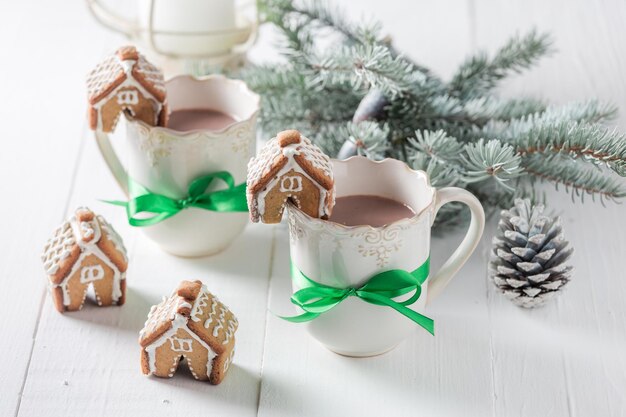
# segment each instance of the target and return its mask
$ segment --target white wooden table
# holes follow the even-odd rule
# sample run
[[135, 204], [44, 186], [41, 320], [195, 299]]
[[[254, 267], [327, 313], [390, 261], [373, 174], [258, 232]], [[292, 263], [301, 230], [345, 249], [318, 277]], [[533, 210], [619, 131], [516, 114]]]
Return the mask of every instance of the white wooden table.
[[[121, 197], [86, 128], [84, 74], [105, 54], [124, 41], [94, 24], [82, 1], [62, 2], [24, 0], [0, 2], [0, 120], [2, 127], [0, 161], [0, 276], [2, 280], [0, 295], [0, 416], [198, 416], [339, 416], [344, 415], [449, 416], [626, 416], [626, 211], [625, 206], [570, 203], [567, 194], [549, 193], [555, 207], [563, 211], [566, 233], [576, 249], [573, 261], [577, 270], [565, 295], [537, 311], [521, 311], [494, 291], [486, 276], [486, 262], [493, 220], [481, 247], [429, 312], [437, 323], [437, 337], [416, 330], [412, 337], [385, 356], [356, 360], [335, 355], [316, 343], [299, 326], [279, 320], [269, 312], [290, 312], [287, 235], [285, 227], [250, 226], [231, 248], [217, 257], [188, 260], [166, 255], [140, 233], [126, 224], [123, 211], [98, 202], [99, 198]], [[363, 12], [376, 15], [395, 37], [398, 47], [447, 77], [468, 52], [480, 46], [493, 51], [511, 32], [537, 26], [554, 32], [560, 52], [526, 76], [513, 78], [503, 89], [503, 94], [528, 93], [558, 102], [595, 96], [616, 102], [626, 113], [626, 4], [622, 1], [542, 0], [420, 1], [350, 2], [355, 19]], [[149, 308], [181, 280], [200, 278], [235, 311], [240, 321], [236, 361], [225, 381], [217, 387], [195, 381], [182, 371], [170, 380], [147, 378], [140, 374], [137, 335]], [[76, 206], [86, 204], [105, 215], [123, 235], [130, 252], [127, 304], [120, 308], [99, 309], [89, 304], [79, 313], [58, 315], [47, 296], [39, 252], [54, 228]], [[435, 264], [456, 245], [460, 235], [433, 242]], [[253, 57], [262, 59], [269, 49], [262, 41]], [[622, 115], [617, 126], [626, 131], [626, 118]]]

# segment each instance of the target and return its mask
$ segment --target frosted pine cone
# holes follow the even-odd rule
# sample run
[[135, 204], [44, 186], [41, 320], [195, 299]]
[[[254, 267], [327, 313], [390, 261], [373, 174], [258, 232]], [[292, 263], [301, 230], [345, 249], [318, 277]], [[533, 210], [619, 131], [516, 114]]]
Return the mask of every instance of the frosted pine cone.
[[571, 255], [573, 250], [564, 239], [559, 218], [554, 219], [543, 215], [544, 207], [541, 203], [532, 207], [529, 200], [515, 199], [515, 206], [508, 211], [502, 210], [497, 234], [493, 239], [493, 248], [489, 265], [489, 274], [496, 287], [508, 298], [520, 307], [531, 308], [540, 306], [559, 292], [569, 282], [573, 266], [563, 264]]

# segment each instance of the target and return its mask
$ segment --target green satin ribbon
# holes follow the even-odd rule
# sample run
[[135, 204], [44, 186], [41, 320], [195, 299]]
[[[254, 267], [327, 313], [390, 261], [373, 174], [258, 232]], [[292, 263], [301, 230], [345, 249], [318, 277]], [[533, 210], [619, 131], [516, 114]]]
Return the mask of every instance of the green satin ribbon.
[[[302, 314], [289, 317], [279, 316], [287, 321], [299, 323], [313, 320], [323, 313], [328, 311], [350, 296], [355, 296], [366, 302], [377, 305], [390, 307], [413, 321], [434, 335], [434, 321], [427, 317], [407, 307], [417, 301], [421, 294], [421, 286], [427, 278], [429, 273], [429, 257], [422, 265], [412, 272], [397, 269], [382, 272], [373, 276], [369, 281], [359, 288], [337, 288], [318, 283], [305, 276], [292, 262], [291, 266], [292, 278], [300, 289], [292, 295], [291, 302], [303, 310]], [[414, 294], [406, 301], [397, 302], [392, 299], [412, 292]]]
[[[188, 188], [188, 197], [181, 199], [176, 199], [154, 193], [129, 178], [129, 194], [134, 197], [127, 202], [123, 201], [105, 201], [108, 203], [125, 207], [129, 222], [133, 226], [146, 226], [153, 225], [177, 214], [182, 210], [192, 207], [219, 212], [247, 212], [246, 189], [246, 183], [236, 185], [233, 177], [228, 171], [220, 171], [200, 177], [191, 182]], [[207, 188], [216, 180], [222, 180], [229, 187], [225, 189], [206, 193]], [[152, 217], [142, 218], [136, 217], [141, 213], [153, 213]]]

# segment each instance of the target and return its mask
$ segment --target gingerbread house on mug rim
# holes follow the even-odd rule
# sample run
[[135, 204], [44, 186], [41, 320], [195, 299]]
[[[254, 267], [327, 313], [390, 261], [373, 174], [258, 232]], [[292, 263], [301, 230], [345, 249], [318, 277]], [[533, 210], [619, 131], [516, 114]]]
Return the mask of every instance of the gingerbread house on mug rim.
[[290, 201], [304, 212], [313, 217], [328, 218], [334, 205], [334, 182], [330, 159], [307, 138], [303, 136], [296, 130], [288, 130], [279, 133], [275, 138], [270, 139], [258, 155], [250, 160], [248, 166], [247, 197], [252, 222], [276, 223], [280, 222], [286, 201]]
[[235, 349], [235, 333], [239, 322], [230, 310], [208, 291], [201, 281], [183, 281], [169, 297], [164, 297], [161, 303], [152, 307], [144, 327], [140, 332], [141, 360], [142, 372], [147, 375], [152, 374], [159, 377], [172, 377], [181, 359], [185, 358], [192, 375], [199, 380], [207, 380], [213, 384], [219, 384], [225, 376], [233, 360]]
[[59, 312], [80, 310], [84, 303], [89, 285], [93, 285], [97, 303], [101, 306], [124, 305], [126, 284], [125, 275], [128, 264], [125, 248], [120, 237], [103, 217], [95, 214], [87, 208], [78, 208], [72, 218], [62, 224], [46, 244], [42, 257], [55, 307]]
[[89, 111], [88, 115], [91, 129], [107, 132], [113, 132], [122, 112], [127, 111], [133, 117], [153, 126], [164, 126], [167, 114], [165, 85], [162, 73], [131, 45], [119, 49], [112, 55], [108, 57], [89, 73], [87, 80]]

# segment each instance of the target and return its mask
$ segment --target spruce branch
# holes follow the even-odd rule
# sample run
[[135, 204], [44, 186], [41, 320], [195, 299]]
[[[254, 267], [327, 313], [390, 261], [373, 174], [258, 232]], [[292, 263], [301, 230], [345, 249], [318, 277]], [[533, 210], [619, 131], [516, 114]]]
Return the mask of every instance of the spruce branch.
[[598, 197], [603, 204], [607, 200], [616, 200], [626, 197], [626, 186], [623, 182], [611, 177], [597, 168], [587, 168], [571, 160], [558, 155], [553, 156], [547, 160], [537, 155], [523, 158], [524, 171], [536, 178], [553, 183], [558, 191], [559, 185], [563, 185], [566, 191], [571, 191], [572, 199], [579, 196], [582, 202], [585, 195], [590, 195], [593, 201]]
[[241, 75], [251, 89], [261, 95], [278, 94], [283, 94], [294, 90], [305, 92], [307, 89], [307, 81], [301, 72], [292, 69], [284, 68], [278, 69], [272, 66], [262, 65], [247, 68]]
[[331, 143], [336, 139], [324, 133], [330, 130], [334, 130], [344, 125], [350, 119], [351, 114], [347, 112], [335, 111], [324, 106], [315, 96], [297, 95], [286, 97], [264, 97], [261, 115], [264, 130], [273, 134], [287, 128], [297, 129], [319, 145], [327, 152], [336, 152], [341, 143]]
[[257, 6], [261, 21], [274, 24], [279, 30], [283, 37], [283, 45], [279, 44], [284, 54], [290, 56], [307, 53], [311, 51], [313, 46], [313, 40], [311, 37], [311, 32], [303, 29], [306, 27], [307, 22], [301, 19], [290, 19], [290, 13], [295, 12], [292, 0], [258, 0]]
[[515, 188], [506, 183], [520, 176], [524, 172], [520, 166], [521, 157], [516, 155], [513, 147], [494, 139], [486, 142], [482, 138], [478, 142], [465, 145], [465, 153], [460, 157], [465, 169], [464, 180], [468, 183], [474, 183], [483, 182], [493, 179], [499, 185], [509, 192], [513, 192]]
[[411, 158], [413, 168], [417, 170], [423, 170], [428, 174], [431, 185], [438, 188], [463, 185], [462, 180], [454, 166], [442, 164], [430, 158], [426, 155], [422, 153], [416, 152]]
[[455, 138], [450, 136], [443, 130], [432, 131], [424, 130], [415, 132], [415, 138], [410, 137], [407, 139], [408, 143], [416, 152], [411, 159], [415, 159], [417, 155], [425, 154], [428, 159], [446, 166], [455, 166], [459, 161], [460, 156], [463, 151], [463, 144], [459, 143]]
[[546, 104], [541, 100], [531, 98], [509, 99], [502, 99], [492, 96], [485, 96], [468, 100], [463, 103], [463, 109], [470, 120], [475, 120], [477, 125], [485, 125], [489, 120], [507, 121], [522, 118], [534, 114], [542, 112], [546, 109]]
[[[457, 171], [453, 165], [442, 164], [430, 158], [425, 154], [415, 150], [411, 158], [413, 169], [424, 170], [427, 174], [433, 187], [440, 188], [452, 186], [465, 186]], [[463, 204], [457, 203], [450, 203], [441, 207], [435, 220], [435, 227], [434, 234], [439, 235], [466, 223], [469, 219], [468, 211]]]
[[596, 124], [569, 122], [553, 123], [539, 123], [533, 126], [525, 132], [521, 133], [511, 142], [519, 155], [525, 156], [537, 154], [548, 155], [558, 153], [567, 155], [574, 159], [580, 159], [597, 164], [605, 164], [615, 171], [618, 175], [626, 176], [626, 135], [602, 127]]
[[419, 71], [414, 71], [412, 64], [398, 56], [393, 56], [388, 47], [381, 45], [358, 45], [344, 47], [334, 54], [323, 57], [312, 57], [308, 64], [311, 70], [310, 76], [312, 81], [311, 86], [322, 89], [329, 85], [349, 83], [356, 90], [366, 90], [370, 88], [377, 88], [385, 95], [392, 98], [409, 90], [416, 81], [416, 77], [423, 76]]
[[470, 128], [479, 128], [489, 123], [508, 121], [517, 119], [544, 111], [547, 107], [542, 101], [533, 99], [501, 99], [491, 96], [475, 98], [464, 101], [448, 95], [439, 95], [431, 98], [424, 107], [423, 112], [417, 115], [417, 120], [428, 124], [430, 120], [435, 120], [463, 124]]
[[[273, 23], [282, 35], [284, 62], [250, 68], [242, 74], [251, 87], [262, 95], [261, 126], [268, 135], [287, 128], [297, 128], [332, 156], [342, 149], [372, 158], [395, 157], [428, 172], [434, 186], [461, 186], [474, 193], [488, 210], [511, 206], [514, 197], [536, 196], [535, 181], [544, 180], [569, 189], [575, 195], [596, 197], [603, 201], [626, 198], [626, 188], [605, 165], [618, 174], [626, 176], [626, 137], [604, 127], [616, 114], [616, 106], [594, 100], [555, 105], [531, 98], [500, 98], [492, 91], [505, 77], [528, 68], [552, 50], [549, 36], [534, 31], [512, 39], [491, 56], [481, 53], [464, 61], [449, 83], [443, 81], [430, 71], [398, 53], [388, 39], [381, 37], [377, 25], [348, 22], [343, 13], [325, 0], [259, 0], [259, 8], [265, 22]], [[443, 206], [436, 221], [438, 228], [457, 225], [468, 217], [461, 205], [450, 204]], [[378, 92], [375, 107], [361, 106], [363, 100], [373, 88]]]
[[618, 110], [614, 104], [602, 102], [598, 100], [589, 100], [585, 101], [577, 101], [561, 105], [551, 105], [547, 107], [545, 112], [539, 116], [542, 121], [556, 121], [565, 120], [589, 123], [602, 123], [613, 120], [617, 116]]
[[372, 121], [362, 121], [358, 123], [349, 122], [335, 130], [333, 133], [337, 141], [348, 141], [355, 145], [356, 149], [358, 155], [362, 155], [374, 160], [384, 159], [388, 150], [390, 145], [388, 141], [389, 129], [386, 124], [382, 124]]
[[511, 205], [510, 204], [518, 194], [518, 185], [517, 183], [514, 191], [505, 188], [493, 187], [494, 186], [488, 187], [477, 185], [469, 184], [466, 188], [480, 200], [485, 210], [486, 215], [489, 216], [501, 209]]
[[334, 6], [327, 1], [315, 0], [300, 1], [284, 0], [260, 0], [259, 4], [262, 20], [276, 24], [281, 28], [286, 25], [286, 21], [297, 22], [298, 27], [309, 34], [314, 31], [325, 28], [331, 29], [342, 36], [351, 43], [374, 43], [380, 39], [380, 26], [376, 21], [368, 24], [354, 25], [348, 20], [342, 10]]
[[539, 33], [534, 30], [521, 37], [517, 36], [512, 38], [490, 60], [486, 53], [481, 52], [471, 57], [462, 64], [450, 82], [449, 89], [451, 95], [464, 99], [481, 96], [493, 89], [498, 82], [512, 73], [518, 73], [532, 66], [542, 57], [551, 52], [552, 41], [548, 35]]
[[309, 116], [308, 107], [303, 97], [296, 97], [289, 101], [274, 97], [265, 97], [263, 100], [262, 111], [260, 117], [263, 124], [263, 129], [272, 133], [278, 132], [287, 128], [300, 129], [304, 132], [310, 133], [314, 129], [312, 123], [310, 123]]
[[527, 133], [530, 129], [539, 125], [555, 125], [559, 123], [574, 122], [597, 124], [609, 121], [615, 117], [617, 113], [617, 109], [613, 104], [601, 102], [597, 100], [587, 100], [589, 101], [573, 102], [563, 105], [549, 105], [543, 112], [539, 111], [506, 121], [499, 119], [491, 119], [483, 128], [476, 131], [475, 134], [491, 138], [498, 138], [511, 140], [519, 136]]

